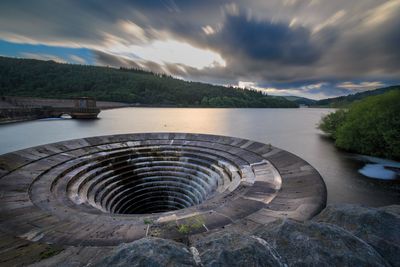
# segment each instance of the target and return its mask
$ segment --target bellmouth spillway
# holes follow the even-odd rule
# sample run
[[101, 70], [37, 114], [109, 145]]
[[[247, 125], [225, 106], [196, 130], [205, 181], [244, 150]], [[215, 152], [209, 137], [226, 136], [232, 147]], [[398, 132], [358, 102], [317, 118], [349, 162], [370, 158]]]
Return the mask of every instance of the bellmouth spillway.
[[200, 216], [203, 226], [195, 230], [196, 234], [226, 228], [235, 228], [246, 231], [267, 223], [277, 217], [287, 217], [302, 220], [309, 219], [323, 209], [326, 203], [326, 190], [324, 182], [318, 172], [304, 160], [288, 152], [270, 145], [233, 137], [183, 133], [141, 133], [93, 137], [39, 146], [6, 154], [0, 156], [0, 230], [4, 234], [25, 242], [85, 247], [115, 246], [121, 243], [136, 240], [148, 235], [174, 239], [182, 235], [175, 227]]

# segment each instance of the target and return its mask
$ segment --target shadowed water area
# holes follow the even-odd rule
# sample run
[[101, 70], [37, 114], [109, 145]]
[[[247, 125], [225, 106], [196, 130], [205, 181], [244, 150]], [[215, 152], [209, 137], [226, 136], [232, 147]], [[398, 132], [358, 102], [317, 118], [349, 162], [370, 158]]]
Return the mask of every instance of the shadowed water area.
[[322, 135], [316, 126], [323, 115], [333, 111], [329, 109], [217, 109], [167, 108], [124, 108], [120, 109], [101, 111], [98, 120], [49, 119], [4, 125], [0, 125], [0, 154], [33, 146], [71, 139], [101, 135], [143, 132], [184, 132], [203, 133], [232, 136], [268, 143], [298, 155], [315, 167], [325, 180], [328, 191], [328, 203], [359, 203], [371, 206], [380, 206], [400, 203], [400, 195], [397, 181], [382, 181], [370, 179], [357, 172], [364, 164], [354, 155], [337, 150], [331, 141]]

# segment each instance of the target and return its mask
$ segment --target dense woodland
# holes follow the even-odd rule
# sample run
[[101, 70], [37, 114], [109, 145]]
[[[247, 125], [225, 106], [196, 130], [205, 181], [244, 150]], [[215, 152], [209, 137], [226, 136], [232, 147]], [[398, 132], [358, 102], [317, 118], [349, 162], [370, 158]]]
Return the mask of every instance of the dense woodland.
[[17, 96], [59, 98], [66, 98], [84, 96], [94, 97], [99, 100], [124, 102], [158, 106], [189, 106], [212, 107], [238, 107], [242, 108], [249, 107], [264, 108], [269, 107], [291, 108], [298, 107], [296, 103], [289, 101], [282, 97], [276, 97], [268, 96], [256, 91], [225, 87], [196, 82], [189, 82], [177, 79], [170, 76], [134, 69], [119, 69], [113, 68], [81, 65], [63, 64], [50, 61], [46, 61], [0, 57], [0, 96]]
[[337, 147], [350, 151], [362, 154], [384, 157], [400, 160], [400, 90], [392, 90], [381, 95], [371, 96], [354, 103], [347, 109], [340, 109], [333, 113], [329, 114], [322, 119], [319, 127], [333, 138]]

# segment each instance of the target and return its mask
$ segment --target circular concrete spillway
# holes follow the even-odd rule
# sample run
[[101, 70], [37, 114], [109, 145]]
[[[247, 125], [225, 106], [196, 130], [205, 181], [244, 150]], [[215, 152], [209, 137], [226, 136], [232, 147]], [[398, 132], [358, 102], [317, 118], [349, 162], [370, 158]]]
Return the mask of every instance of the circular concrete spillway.
[[[172, 144], [168, 142], [149, 142], [140, 146], [125, 147], [108, 151], [105, 155], [103, 152], [76, 166], [68, 169], [68, 173], [62, 173], [62, 177], [69, 176], [70, 180], [65, 188], [69, 198], [78, 205], [85, 203], [106, 213], [117, 214], [143, 214], [164, 212], [182, 209], [197, 205], [212, 197], [216, 192], [221, 193], [227, 190], [232, 191], [240, 184], [240, 168], [234, 163], [236, 159], [227, 153], [217, 149], [204, 148], [187, 144], [183, 146], [178, 143]], [[54, 188], [58, 188], [58, 177], [56, 181]], [[281, 181], [277, 180], [276, 189]]]
[[302, 220], [308, 219], [316, 214], [326, 205], [326, 190], [323, 180], [315, 169], [306, 162], [293, 154], [266, 144], [238, 138], [212, 135], [177, 133], [143, 133], [94, 137], [61, 142], [22, 150], [0, 156], [0, 231], [28, 241], [74, 246], [112, 246], [149, 235], [167, 238], [176, 238], [182, 235], [178, 226], [197, 220], [202, 224], [189, 234], [199, 234], [224, 228], [235, 228], [241, 231], [250, 231], [278, 217], [286, 217]]

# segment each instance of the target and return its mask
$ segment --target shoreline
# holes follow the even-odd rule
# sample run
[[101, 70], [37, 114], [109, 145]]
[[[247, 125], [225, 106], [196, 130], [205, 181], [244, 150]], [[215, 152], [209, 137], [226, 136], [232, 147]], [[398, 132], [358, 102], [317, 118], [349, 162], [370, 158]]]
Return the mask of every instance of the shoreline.
[[[61, 109], [65, 108], [67, 110], [73, 108], [75, 104], [73, 99], [53, 99], [29, 97], [1, 97], [0, 102], [0, 125], [8, 124], [18, 122], [30, 121], [47, 118], [53, 118], [59, 116], [51, 112], [52, 109]], [[119, 102], [97, 101], [97, 107], [101, 110], [120, 108], [129, 106], [129, 104]]]
[[[127, 104], [122, 106], [104, 107], [100, 107], [100, 111], [107, 110], [117, 109], [130, 108], [166, 108], [164, 109], [173, 108], [179, 108], [184, 109], [188, 108], [193, 109], [306, 109], [310, 108], [310, 109], [314, 108], [323, 109], [332, 109], [328, 107], [322, 108], [324, 107], [305, 107], [289, 108], [275, 107], [265, 108], [249, 107], [243, 108], [245, 107], [215, 107], [193, 106], [163, 106], [153, 105], [155, 106], [149, 105], [137, 105]], [[0, 126], [2, 125], [16, 123], [21, 122], [32, 121], [41, 119], [52, 118], [47, 116], [41, 117], [37, 117], [31, 118], [32, 114], [30, 114], [25, 117], [21, 118], [14, 118], [3, 120], [0, 117]], [[17, 110], [24, 110], [24, 108], [20, 108]], [[0, 116], [1, 112], [5, 109], [0, 109]], [[125, 104], [124, 102], [120, 104]]]
[[[55, 118], [55, 117], [48, 116], [44, 116], [40, 114], [28, 113], [21, 116], [9, 117], [5, 119], [0, 118], [0, 126], [3, 125], [16, 123], [21, 122], [25, 122], [38, 120], [42, 119]], [[124, 107], [122, 106], [118, 107], [113, 107], [101, 108], [100, 111], [105, 110], [124, 108], [129, 107], [127, 106]], [[14, 109], [24, 113], [24, 112], [28, 111], [29, 113], [29, 109], [26, 109], [22, 108], [20, 109]], [[4, 114], [4, 110], [0, 109], [0, 116], [3, 111]], [[41, 108], [37, 108], [38, 110]]]

